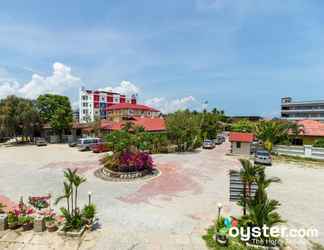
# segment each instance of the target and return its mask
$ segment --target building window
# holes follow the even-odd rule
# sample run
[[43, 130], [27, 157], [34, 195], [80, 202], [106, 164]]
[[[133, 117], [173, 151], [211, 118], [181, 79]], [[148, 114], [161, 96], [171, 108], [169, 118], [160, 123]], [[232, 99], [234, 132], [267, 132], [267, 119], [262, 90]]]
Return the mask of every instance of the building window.
[[237, 148], [241, 148], [241, 142], [236, 142], [236, 146]]

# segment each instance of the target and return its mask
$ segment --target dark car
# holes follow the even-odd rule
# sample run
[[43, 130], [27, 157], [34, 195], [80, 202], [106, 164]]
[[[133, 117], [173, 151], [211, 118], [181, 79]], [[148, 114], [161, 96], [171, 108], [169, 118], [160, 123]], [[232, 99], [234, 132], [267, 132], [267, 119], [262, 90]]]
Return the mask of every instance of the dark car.
[[37, 138], [36, 141], [36, 145], [39, 146], [47, 146], [47, 143], [45, 139], [43, 138]]
[[69, 145], [69, 147], [76, 147], [77, 146], [77, 142], [71, 142], [67, 145]]
[[97, 153], [108, 152], [109, 150], [109, 149], [106, 143], [100, 143], [93, 145], [91, 148], [91, 149], [93, 153]]

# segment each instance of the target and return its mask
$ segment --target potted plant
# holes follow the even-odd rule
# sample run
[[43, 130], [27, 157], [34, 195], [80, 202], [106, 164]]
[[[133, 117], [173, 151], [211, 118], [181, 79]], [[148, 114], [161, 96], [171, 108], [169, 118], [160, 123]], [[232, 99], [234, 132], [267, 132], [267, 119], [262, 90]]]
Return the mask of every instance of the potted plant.
[[18, 216], [13, 212], [9, 212], [8, 215], [8, 225], [9, 229], [14, 230], [18, 228], [19, 227], [18, 220]]
[[93, 204], [89, 204], [85, 206], [84, 207], [82, 211], [82, 216], [86, 224], [86, 226], [88, 229], [92, 229], [92, 225], [93, 227], [96, 211], [96, 206]]
[[18, 217], [18, 223], [22, 226], [23, 230], [23, 231], [27, 231], [32, 229], [33, 227], [34, 218], [32, 216], [26, 215], [22, 215]]
[[49, 232], [54, 232], [58, 229], [57, 222], [55, 218], [55, 213], [51, 210], [47, 211], [46, 212], [44, 215], [45, 227], [46, 225], [46, 227]]

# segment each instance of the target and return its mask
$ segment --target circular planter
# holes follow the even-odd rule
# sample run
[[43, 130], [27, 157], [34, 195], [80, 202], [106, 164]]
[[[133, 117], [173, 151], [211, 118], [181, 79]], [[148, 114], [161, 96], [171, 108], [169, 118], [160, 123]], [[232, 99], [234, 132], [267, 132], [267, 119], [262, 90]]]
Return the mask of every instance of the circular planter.
[[148, 171], [147, 169], [141, 171], [129, 172], [119, 172], [113, 171], [104, 167], [95, 171], [95, 176], [99, 177], [99, 178], [110, 181], [119, 181], [123, 182], [131, 181], [139, 179], [146, 179], [151, 178], [155, 176], [158, 176], [160, 173], [158, 169], [153, 169], [152, 171]]

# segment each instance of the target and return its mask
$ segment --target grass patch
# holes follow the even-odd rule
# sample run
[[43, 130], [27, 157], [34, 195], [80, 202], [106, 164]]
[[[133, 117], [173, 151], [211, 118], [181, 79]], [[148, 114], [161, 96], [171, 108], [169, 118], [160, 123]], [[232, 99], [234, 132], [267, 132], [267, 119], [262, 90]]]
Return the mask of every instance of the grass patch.
[[304, 163], [315, 164], [320, 166], [324, 166], [324, 160], [310, 158], [297, 156], [279, 155], [274, 155], [273, 157], [275, 161], [282, 161], [289, 162], [300, 163]]
[[203, 239], [206, 243], [207, 247], [211, 250], [254, 250], [256, 249], [252, 248], [247, 247], [236, 239], [231, 238], [227, 247], [221, 246], [216, 242], [214, 238], [215, 232], [215, 226], [210, 226], [212, 227], [208, 228], [206, 234], [202, 236]]

